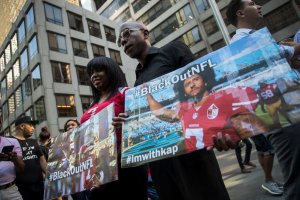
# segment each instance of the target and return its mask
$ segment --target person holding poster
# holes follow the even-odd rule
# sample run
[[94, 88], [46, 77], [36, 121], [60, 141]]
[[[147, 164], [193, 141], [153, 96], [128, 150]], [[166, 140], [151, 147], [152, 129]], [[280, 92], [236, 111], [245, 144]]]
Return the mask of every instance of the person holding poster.
[[[271, 153], [272, 150], [271, 143], [274, 148], [284, 177], [284, 198], [288, 200], [296, 199], [300, 199], [300, 191], [298, 190], [300, 183], [300, 173], [299, 169], [300, 165], [300, 136], [299, 132], [300, 128], [300, 124], [299, 123], [286, 127], [279, 131], [268, 136], [269, 141], [265, 139], [266, 146], [269, 148], [269, 156], [258, 155], [265, 172], [269, 174], [269, 178], [272, 178], [271, 173], [272, 169], [273, 157]], [[249, 0], [232, 0], [229, 5], [226, 13], [229, 21], [238, 28], [235, 35], [233, 36], [232, 41], [233, 42], [249, 35], [256, 30], [258, 26], [263, 20], [262, 7], [254, 3], [256, 2]], [[300, 48], [300, 44], [296, 45], [295, 43], [285, 43], [293, 46], [278, 45], [282, 56], [292, 60], [299, 56]], [[270, 186], [272, 186], [272, 190], [279, 194], [280, 187], [277, 183], [271, 182]], [[269, 158], [268, 160], [263, 161], [262, 157]], [[266, 185], [264, 185], [265, 189]]]
[[[114, 102], [115, 116], [124, 111], [124, 105], [125, 91], [127, 90], [126, 85], [127, 85], [124, 74], [117, 64], [112, 59], [105, 57], [96, 57], [89, 62], [87, 66], [87, 72], [90, 78], [92, 93], [94, 99], [90, 107], [83, 115], [80, 121], [82, 123], [88, 120], [107, 106]], [[91, 190], [91, 199], [113, 199], [111, 200], [119, 199], [142, 200], [147, 200], [147, 168], [144, 166], [125, 169], [121, 169], [120, 164], [121, 138], [121, 130], [117, 129], [116, 131], [118, 155], [118, 162], [119, 180], [98, 187]]]
[[[153, 162], [149, 164], [154, 185], [161, 200], [193, 200], [216, 199], [228, 200], [229, 196], [222, 179], [221, 173], [214, 152], [211, 150], [202, 149], [194, 152], [176, 157], [169, 158]], [[184, 66], [194, 60], [193, 54], [187, 46], [180, 42], [176, 41], [172, 42], [161, 48], [151, 47], [149, 39], [149, 32], [145, 25], [137, 22], [126, 22], [120, 26], [119, 31], [118, 45], [123, 48], [124, 52], [130, 57], [139, 61], [136, 71], [137, 79], [134, 86], [139, 85]], [[113, 123], [117, 128], [121, 128], [123, 122], [125, 121], [126, 113], [122, 113], [113, 119]]]

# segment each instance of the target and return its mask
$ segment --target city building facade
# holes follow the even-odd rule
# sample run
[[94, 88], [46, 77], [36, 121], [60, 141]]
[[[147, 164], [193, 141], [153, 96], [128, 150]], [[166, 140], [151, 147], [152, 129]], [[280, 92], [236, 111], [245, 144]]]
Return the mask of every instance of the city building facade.
[[24, 5], [1, 46], [0, 51], [0, 72], [2, 121], [3, 121], [2, 132], [5, 136], [14, 133], [14, 122], [16, 118], [23, 114], [29, 115], [40, 122], [35, 129], [38, 135], [42, 126], [47, 126], [53, 136], [59, 133], [63, 128], [65, 121], [71, 118], [75, 118], [79, 119], [83, 113], [89, 106], [92, 100], [89, 79], [86, 72], [87, 63], [94, 57], [99, 56], [105, 56], [110, 57], [118, 63], [126, 74], [126, 78], [131, 86], [134, 80], [134, 69], [137, 63], [126, 56], [115, 43], [116, 40], [115, 23], [97, 14], [65, 1], [39, 0], [28, 0]]

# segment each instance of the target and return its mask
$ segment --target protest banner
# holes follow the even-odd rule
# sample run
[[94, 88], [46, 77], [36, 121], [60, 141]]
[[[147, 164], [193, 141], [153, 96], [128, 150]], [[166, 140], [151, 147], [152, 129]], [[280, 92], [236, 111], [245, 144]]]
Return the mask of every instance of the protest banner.
[[184, 154], [213, 145], [212, 136], [219, 134], [228, 134], [236, 142], [243, 138], [276, 130], [282, 127], [300, 121], [300, 80], [298, 74], [291, 69], [285, 58], [280, 55], [279, 48], [269, 32], [264, 28], [230, 45], [220, 49], [194, 61], [184, 67], [129, 90], [126, 92], [125, 111], [129, 116], [125, 123], [123, 128], [122, 155], [122, 167], [130, 167], [165, 158]]
[[49, 151], [49, 155], [46, 174], [44, 199], [50, 199], [71, 194], [85, 190], [89, 190], [96, 186], [110, 182], [118, 179], [116, 138], [114, 128], [111, 124], [112, 117], [114, 116], [114, 104], [112, 103], [100, 112], [96, 114], [87, 121], [74, 130], [60, 134], [56, 137]]

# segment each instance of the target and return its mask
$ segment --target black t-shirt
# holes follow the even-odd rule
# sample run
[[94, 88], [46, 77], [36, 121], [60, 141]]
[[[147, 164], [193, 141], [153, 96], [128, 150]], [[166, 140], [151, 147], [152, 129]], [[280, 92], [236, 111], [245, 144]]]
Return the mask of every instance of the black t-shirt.
[[138, 65], [136, 71], [136, 79], [135, 86], [139, 85], [154, 79], [158, 77], [171, 72], [177, 69], [186, 65], [194, 60], [194, 56], [190, 50], [186, 45], [178, 41], [174, 41], [160, 48], [150, 47], [150, 48], [146, 57], [144, 66]]
[[43, 145], [40, 145], [40, 148], [42, 152], [45, 157], [46, 161], [48, 161], [49, 148]]
[[23, 156], [23, 160], [25, 164], [24, 172], [22, 173], [18, 173], [17, 171], [16, 177], [16, 181], [17, 185], [30, 185], [43, 183], [43, 179], [42, 170], [40, 163], [40, 158], [43, 154], [36, 140], [32, 139], [20, 140], [16, 138], [19, 142], [22, 150]]

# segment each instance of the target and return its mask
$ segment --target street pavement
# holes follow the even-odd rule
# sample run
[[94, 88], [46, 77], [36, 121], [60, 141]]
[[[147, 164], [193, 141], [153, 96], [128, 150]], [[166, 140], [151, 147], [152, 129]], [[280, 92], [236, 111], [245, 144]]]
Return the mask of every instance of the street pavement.
[[[259, 164], [257, 157], [256, 152], [253, 145], [251, 161], [257, 165], [257, 167], [253, 169], [251, 173], [246, 174], [242, 174], [238, 165], [234, 150], [230, 150], [226, 152], [221, 152], [215, 151], [221, 170], [225, 184], [230, 196], [231, 200], [281, 200], [283, 196], [274, 196], [262, 189], [261, 185], [264, 181], [264, 175], [262, 169]], [[273, 168], [273, 172], [272, 174], [275, 180], [282, 183], [283, 181], [282, 175], [279, 166], [277, 159], [275, 158]], [[243, 148], [242, 151], [244, 157], [245, 148]]]

